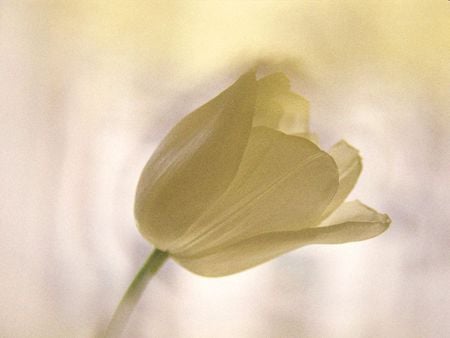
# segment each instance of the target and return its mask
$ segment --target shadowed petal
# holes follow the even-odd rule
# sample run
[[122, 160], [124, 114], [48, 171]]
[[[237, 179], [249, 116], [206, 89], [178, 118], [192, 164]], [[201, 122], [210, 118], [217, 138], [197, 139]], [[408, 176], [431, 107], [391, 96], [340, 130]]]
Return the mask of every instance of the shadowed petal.
[[343, 204], [322, 226], [295, 231], [290, 231], [267, 233], [260, 235], [228, 245], [223, 245], [204, 251], [192, 256], [172, 255], [177, 262], [192, 272], [204, 276], [215, 277], [229, 275], [253, 267], [287, 252], [309, 244], [334, 244], [365, 240], [378, 235], [387, 229], [390, 223], [390, 218], [386, 215], [380, 214], [357, 201]]
[[164, 249], [176, 238], [211, 204], [224, 192], [236, 173], [249, 138], [254, 111], [257, 87], [254, 72], [249, 72], [236, 81], [233, 85], [212, 100], [188, 115], [172, 129], [159, 146], [145, 167], [139, 182], [136, 195], [135, 214], [140, 232], [160, 249]]
[[253, 123], [253, 127], [263, 126], [282, 131], [287, 134], [300, 135], [305, 137], [309, 136], [309, 105], [307, 101], [299, 95], [292, 93], [290, 89], [289, 79], [282, 73], [274, 73], [258, 81], [258, 94], [256, 102], [256, 106], [255, 115]]
[[329, 153], [333, 158], [337, 165], [339, 173], [339, 187], [332, 201], [325, 211], [323, 216], [324, 218], [331, 214], [337, 207], [343, 203], [354, 187], [362, 170], [362, 162], [357, 149], [354, 148], [344, 141], [340, 141], [330, 149]]

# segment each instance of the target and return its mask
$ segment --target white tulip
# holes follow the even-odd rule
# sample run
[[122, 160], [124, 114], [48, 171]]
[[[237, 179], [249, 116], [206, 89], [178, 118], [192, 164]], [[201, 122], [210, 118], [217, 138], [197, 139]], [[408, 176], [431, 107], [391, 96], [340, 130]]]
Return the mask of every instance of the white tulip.
[[191, 272], [206, 276], [220, 276], [232, 274], [255, 266], [296, 248], [315, 243], [342, 243], [367, 239], [376, 236], [386, 230], [390, 223], [389, 216], [379, 213], [357, 201], [343, 202], [354, 186], [361, 171], [361, 159], [356, 150], [342, 140], [327, 153], [312, 142], [308, 126], [308, 105], [306, 100], [290, 91], [289, 81], [284, 74], [275, 73], [257, 81], [254, 71], [240, 77], [235, 83], [210, 101], [185, 117], [166, 136], [143, 170], [136, 193], [135, 212], [138, 228], [144, 237]]

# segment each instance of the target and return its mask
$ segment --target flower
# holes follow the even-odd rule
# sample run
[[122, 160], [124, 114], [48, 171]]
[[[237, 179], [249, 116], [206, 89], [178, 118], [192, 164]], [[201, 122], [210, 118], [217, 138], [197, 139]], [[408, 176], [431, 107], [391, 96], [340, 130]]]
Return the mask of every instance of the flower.
[[248, 72], [216, 97], [181, 120], [163, 140], [145, 167], [138, 184], [135, 205], [135, 215], [140, 233], [157, 248], [170, 254], [173, 259], [190, 271], [205, 276], [220, 276], [232, 274], [255, 266], [296, 248], [315, 243], [342, 243], [367, 239], [376, 236], [386, 230], [390, 223], [389, 217], [379, 213], [357, 201], [343, 202], [356, 183], [362, 167], [358, 151], [343, 141], [332, 147], [328, 153], [320, 149], [312, 140], [308, 127], [308, 104], [302, 97], [291, 92], [289, 81], [283, 73], [275, 73], [258, 80], [254, 72]]

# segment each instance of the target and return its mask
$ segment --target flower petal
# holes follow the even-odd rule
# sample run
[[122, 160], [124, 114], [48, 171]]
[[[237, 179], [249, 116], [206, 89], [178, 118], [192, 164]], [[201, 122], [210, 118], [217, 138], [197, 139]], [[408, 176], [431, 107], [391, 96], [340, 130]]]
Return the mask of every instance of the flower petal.
[[340, 205], [328, 218], [323, 221], [320, 226], [326, 226], [339, 224], [343, 223], [354, 222], [375, 222], [373, 223], [382, 222], [388, 220], [390, 221], [388, 216], [384, 214], [380, 214], [376, 211], [357, 200], [354, 201], [346, 202]]
[[337, 165], [339, 173], [339, 187], [332, 201], [325, 211], [323, 217], [324, 219], [333, 212], [337, 207], [343, 203], [355, 185], [362, 169], [362, 161], [357, 149], [354, 148], [344, 141], [340, 141], [330, 149], [329, 153], [333, 158]]
[[309, 228], [297, 231], [288, 231], [268, 233], [257, 236], [229, 245], [218, 246], [192, 256], [171, 255], [177, 262], [192, 272], [204, 276], [215, 277], [233, 274], [260, 264], [292, 250], [311, 244], [333, 244], [364, 240], [378, 235], [387, 229], [390, 223], [389, 217], [378, 213], [356, 201], [343, 204], [321, 227]]
[[225, 243], [237, 241], [266, 232], [306, 228], [318, 223], [323, 212], [333, 197], [338, 187], [338, 177], [336, 165], [330, 156], [311, 142], [303, 138], [287, 135], [269, 128], [259, 127], [253, 129], [243, 160], [236, 177], [222, 197], [203, 214], [169, 250], [173, 253], [193, 254], [199, 251]]
[[257, 87], [254, 72], [249, 72], [237, 80], [233, 85], [213, 99], [187, 116], [176, 125], [164, 139], [147, 164], [141, 176], [136, 193], [135, 216], [142, 235], [163, 250], [176, 238], [211, 204], [225, 191], [236, 173], [249, 138], [254, 111]]
[[275, 73], [258, 80], [258, 93], [256, 103], [256, 109], [253, 124], [254, 127], [263, 126], [282, 131], [287, 134], [305, 136], [309, 136], [309, 105], [307, 100], [300, 96], [291, 92], [290, 89], [289, 79], [282, 73]]

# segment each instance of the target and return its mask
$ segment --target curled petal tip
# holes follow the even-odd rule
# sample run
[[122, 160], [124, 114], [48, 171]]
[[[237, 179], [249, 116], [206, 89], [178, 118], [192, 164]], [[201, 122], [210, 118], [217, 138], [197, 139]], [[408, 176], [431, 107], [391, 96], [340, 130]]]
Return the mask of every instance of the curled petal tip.
[[382, 214], [383, 220], [383, 224], [385, 225], [386, 229], [389, 227], [392, 222], [391, 217], [390, 219], [389, 215], [385, 214]]
[[345, 140], [343, 139], [339, 140], [333, 147], [344, 147], [348, 148], [348, 149], [353, 151], [358, 154], [359, 154], [359, 150], [353, 146]]

